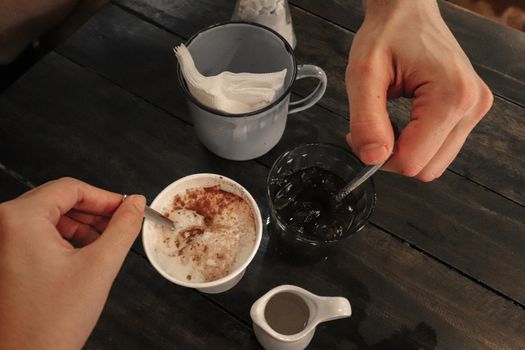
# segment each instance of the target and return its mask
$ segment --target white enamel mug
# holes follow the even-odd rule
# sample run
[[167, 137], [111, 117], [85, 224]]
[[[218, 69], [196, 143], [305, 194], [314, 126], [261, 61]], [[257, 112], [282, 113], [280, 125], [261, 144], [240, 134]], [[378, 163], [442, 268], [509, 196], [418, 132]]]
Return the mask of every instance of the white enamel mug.
[[[240, 22], [227, 22], [204, 29], [192, 37], [186, 44], [200, 73], [206, 76], [213, 76], [225, 71], [259, 73], [275, 72], [287, 69], [284, 86], [272, 104], [253, 112], [241, 114], [230, 114], [205, 106], [193, 97], [186, 85], [179, 65], [178, 70], [179, 81], [186, 97], [196, 133], [200, 141], [212, 152], [223, 158], [239, 161], [253, 159], [264, 155], [278, 143], [284, 132], [288, 114], [295, 113], [309, 108], [319, 101], [324, 94], [327, 84], [326, 73], [320, 68], [313, 65], [297, 65], [292, 48], [284, 38], [270, 29], [254, 23]], [[303, 99], [290, 102], [290, 92], [294, 81], [304, 78], [314, 78], [319, 81], [313, 92]]]

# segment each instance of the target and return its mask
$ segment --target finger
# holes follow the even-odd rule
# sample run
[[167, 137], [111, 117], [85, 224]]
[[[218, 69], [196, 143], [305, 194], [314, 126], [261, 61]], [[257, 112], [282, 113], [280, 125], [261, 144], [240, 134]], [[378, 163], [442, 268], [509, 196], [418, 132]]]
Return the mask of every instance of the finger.
[[443, 95], [436, 91], [431, 87], [428, 88], [424, 87], [416, 92], [416, 97], [412, 105], [411, 120], [401, 134], [396, 144], [396, 151], [390, 159], [384, 170], [394, 171], [403, 175], [412, 177], [419, 174], [437, 153], [453, 129], [464, 116], [466, 111], [453, 103], [443, 103]]
[[82, 212], [78, 210], [72, 209], [66, 215], [76, 221], [89, 225], [93, 227], [101, 234], [106, 228], [109, 222], [110, 218], [105, 216], [98, 215], [94, 215], [89, 213]]
[[457, 156], [468, 136], [469, 132], [462, 132], [458, 124], [452, 131], [436, 154], [420, 173], [415, 176], [418, 179], [425, 182], [429, 182], [441, 176], [447, 168]]
[[73, 240], [81, 246], [87, 245], [94, 241], [99, 237], [99, 233], [92, 227], [83, 223], [76, 221], [72, 219], [67, 216], [63, 216], [56, 225], [57, 229], [61, 234], [64, 238], [68, 239]]
[[492, 105], [493, 99], [492, 93], [484, 83], [480, 84], [480, 101], [474, 105], [467, 118], [462, 119], [454, 128], [448, 136], [437, 153], [420, 173], [415, 177], [423, 181], [431, 181], [436, 178], [440, 177], [457, 156], [466, 140], [473, 129], [485, 115]]
[[387, 70], [388, 62], [384, 59], [378, 59], [368, 58], [363, 60], [355, 59], [351, 55], [346, 77], [347, 92], [349, 97], [350, 109], [350, 122], [351, 146], [363, 162], [367, 164], [377, 164], [386, 160], [393, 150], [394, 137], [386, 106], [387, 92], [389, 88], [391, 73]]
[[100, 237], [92, 246], [96, 254], [102, 254], [108, 259], [101, 259], [106, 262], [113, 266], [120, 266], [140, 231], [143, 218], [146, 201], [144, 196], [134, 195], [126, 198], [112, 216], [106, 229]]
[[345, 138], [348, 145], [352, 146], [353, 142], [352, 144], [352, 137], [351, 133], [349, 133], [345, 136], [347, 137]]
[[35, 215], [44, 215], [54, 224], [58, 223], [60, 217], [73, 208], [90, 213], [102, 215], [111, 215], [119, 205], [121, 201], [121, 195], [100, 189], [75, 179], [69, 178], [62, 178], [58, 180], [52, 181], [40, 186], [20, 197], [19, 199], [31, 201], [31, 207]]

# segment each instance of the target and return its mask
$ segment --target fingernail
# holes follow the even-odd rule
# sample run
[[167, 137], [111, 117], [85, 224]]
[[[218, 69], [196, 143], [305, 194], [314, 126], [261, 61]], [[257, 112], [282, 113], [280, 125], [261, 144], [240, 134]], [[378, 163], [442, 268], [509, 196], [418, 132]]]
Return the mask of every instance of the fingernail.
[[366, 164], [377, 164], [382, 162], [386, 160], [388, 156], [388, 150], [386, 146], [387, 145], [375, 143], [374, 144], [370, 144], [359, 147], [359, 156], [362, 161]]

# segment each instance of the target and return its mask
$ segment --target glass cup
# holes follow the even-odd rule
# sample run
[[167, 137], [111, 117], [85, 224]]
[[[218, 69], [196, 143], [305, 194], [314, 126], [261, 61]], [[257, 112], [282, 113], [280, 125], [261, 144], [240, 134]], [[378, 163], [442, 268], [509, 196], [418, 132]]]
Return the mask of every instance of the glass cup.
[[334, 145], [315, 143], [299, 146], [281, 155], [274, 163], [269, 174], [267, 184], [267, 195], [270, 211], [271, 235], [274, 235], [285, 254], [294, 259], [298, 259], [302, 262], [317, 260], [325, 257], [335, 250], [344, 239], [362, 229], [368, 221], [375, 207], [376, 195], [372, 179], [368, 180], [350, 194], [353, 197], [351, 201], [353, 220], [350, 225], [345, 228], [343, 232], [335, 237], [322, 239], [314, 238], [306, 232], [302, 232], [292, 225], [288, 224], [279, 214], [275, 205], [275, 199], [277, 194], [282, 188], [287, 177], [301, 170], [313, 167], [317, 167], [330, 172], [338, 176], [347, 184], [364, 166], [360, 160], [350, 152]]
[[293, 28], [292, 20], [287, 0], [237, 0], [237, 2], [233, 13], [232, 20], [240, 20], [248, 22], [252, 22], [261, 24], [274, 30], [287, 40], [291, 47], [295, 49], [296, 45], [296, 37]]
[[[199, 102], [190, 92], [186, 85], [179, 64], [178, 71], [179, 82], [186, 97], [196, 133], [200, 141], [212, 152], [223, 158], [242, 161], [257, 158], [266, 153], [278, 143], [284, 131], [288, 115], [310, 108], [323, 96], [327, 85], [326, 73], [320, 68], [313, 65], [297, 65], [292, 49], [285, 39], [269, 28], [254, 23], [236, 22], [226, 22], [205, 29], [193, 36], [186, 44], [200, 73], [206, 76], [213, 76], [225, 71], [259, 73], [275, 72], [287, 69], [283, 88], [271, 104], [253, 112], [241, 114], [231, 114], [211, 108]], [[315, 78], [319, 81], [312, 93], [300, 100], [290, 102], [290, 91], [294, 81], [303, 78]]]

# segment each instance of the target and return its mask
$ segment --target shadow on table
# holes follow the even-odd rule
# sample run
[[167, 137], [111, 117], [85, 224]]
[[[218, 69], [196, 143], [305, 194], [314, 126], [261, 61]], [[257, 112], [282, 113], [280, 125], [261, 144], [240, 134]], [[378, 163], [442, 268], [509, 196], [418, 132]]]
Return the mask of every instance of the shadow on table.
[[[329, 322], [320, 324], [311, 344], [312, 349], [324, 349], [333, 348], [334, 344], [341, 348], [352, 350], [357, 349], [388, 350], [396, 349], [411, 350], [432, 350], [437, 348], [437, 337], [433, 328], [422, 321], [413, 329], [403, 326], [388, 337], [374, 344], [368, 344], [364, 338], [359, 332], [359, 326], [367, 317], [366, 309], [370, 300], [370, 295], [366, 286], [355, 278], [348, 275], [341, 279], [341, 271], [334, 267], [329, 263], [342, 252], [336, 251], [330, 260], [313, 262], [306, 260], [299, 260], [295, 257], [291, 258], [279, 247], [279, 239], [272, 233], [271, 224], [268, 228], [269, 239], [265, 255], [266, 262], [274, 262], [278, 264], [287, 264], [295, 266], [309, 266], [325, 276], [327, 280], [336, 281], [339, 289], [347, 292], [352, 305], [353, 312], [352, 317], [345, 322]], [[308, 286], [306, 279], [302, 285]], [[337, 339], [338, 335], [343, 337]]]
[[403, 326], [400, 330], [393, 333], [389, 338], [382, 340], [376, 344], [369, 346], [369, 349], [378, 350], [404, 349], [405, 350], [429, 350], [436, 349], [437, 340], [435, 331], [428, 324], [421, 322], [413, 330]]

